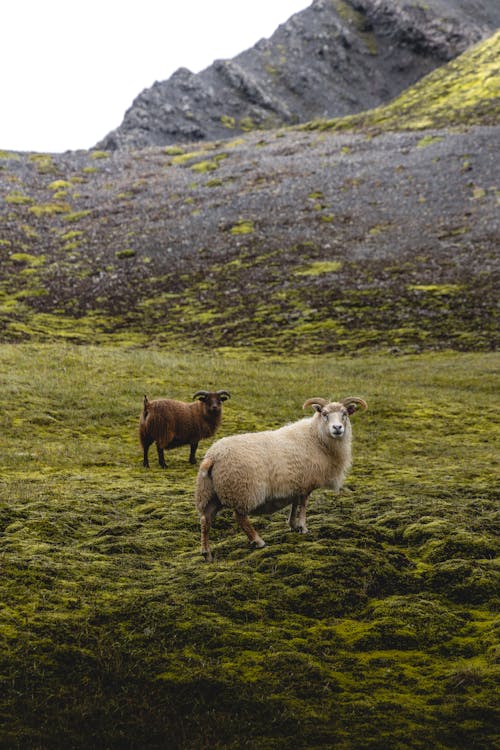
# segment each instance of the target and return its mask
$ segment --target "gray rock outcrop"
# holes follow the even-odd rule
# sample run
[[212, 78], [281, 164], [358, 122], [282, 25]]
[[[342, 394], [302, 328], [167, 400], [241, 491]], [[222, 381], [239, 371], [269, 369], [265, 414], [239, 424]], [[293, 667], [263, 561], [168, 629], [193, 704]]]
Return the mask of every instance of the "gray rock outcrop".
[[219, 139], [257, 128], [263, 129], [312, 120], [352, 114], [387, 102], [435, 68], [460, 54], [472, 44], [490, 35], [500, 24], [500, 4], [495, 0], [428, 0], [424, 3], [408, 0], [314, 0], [309, 8], [294, 15], [268, 39], [263, 39], [231, 60], [216, 60], [211, 66], [196, 74], [181, 67], [166, 81], [156, 82], [137, 96], [120, 125], [97, 144], [98, 148], [112, 150]]

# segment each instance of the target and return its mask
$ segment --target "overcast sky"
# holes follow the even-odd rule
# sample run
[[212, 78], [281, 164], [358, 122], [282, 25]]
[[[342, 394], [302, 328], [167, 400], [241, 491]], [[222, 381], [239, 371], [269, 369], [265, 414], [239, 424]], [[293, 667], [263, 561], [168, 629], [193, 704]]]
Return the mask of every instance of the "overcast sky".
[[6, 0], [1, 9], [0, 69], [1, 81], [0, 104], [0, 150], [56, 152], [89, 148], [120, 124], [126, 111], [140, 92], [155, 82], [167, 79], [180, 66], [198, 73], [218, 58], [230, 58], [252, 46], [261, 38], [267, 38], [293, 14], [309, 6], [313, 0], [124, 0]]

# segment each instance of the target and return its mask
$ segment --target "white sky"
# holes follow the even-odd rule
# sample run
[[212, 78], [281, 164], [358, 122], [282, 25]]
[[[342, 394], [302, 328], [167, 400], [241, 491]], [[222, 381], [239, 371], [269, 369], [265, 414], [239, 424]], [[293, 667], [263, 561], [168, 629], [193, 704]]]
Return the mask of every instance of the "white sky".
[[232, 57], [252, 46], [261, 38], [267, 38], [293, 14], [309, 6], [313, 0], [156, 0], [85, 0], [6, 0], [1, 9], [0, 68], [0, 150], [55, 152], [89, 148], [120, 124], [126, 111], [140, 92], [155, 82], [167, 79], [178, 67], [186, 67], [196, 73], [210, 65], [215, 59]]

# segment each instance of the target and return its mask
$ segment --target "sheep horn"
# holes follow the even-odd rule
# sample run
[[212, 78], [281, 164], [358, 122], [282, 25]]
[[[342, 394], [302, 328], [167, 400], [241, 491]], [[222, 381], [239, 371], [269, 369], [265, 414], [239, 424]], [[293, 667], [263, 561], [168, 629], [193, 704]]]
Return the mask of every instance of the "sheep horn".
[[304, 403], [302, 408], [304, 409], [309, 406], [316, 404], [322, 407], [323, 407], [329, 402], [325, 399], [320, 397], [315, 397], [309, 399]]
[[231, 395], [228, 391], [224, 390], [220, 390], [216, 393], [220, 396], [225, 396], [226, 398], [230, 398], [231, 396]]
[[361, 406], [363, 409], [367, 409], [367, 404], [362, 398], [356, 397], [347, 397], [343, 399], [342, 398], [341, 403], [346, 407], [352, 404], [356, 404]]
[[205, 397], [208, 395], [208, 391], [204, 390], [198, 390], [193, 396], [193, 400], [201, 396], [204, 397]]

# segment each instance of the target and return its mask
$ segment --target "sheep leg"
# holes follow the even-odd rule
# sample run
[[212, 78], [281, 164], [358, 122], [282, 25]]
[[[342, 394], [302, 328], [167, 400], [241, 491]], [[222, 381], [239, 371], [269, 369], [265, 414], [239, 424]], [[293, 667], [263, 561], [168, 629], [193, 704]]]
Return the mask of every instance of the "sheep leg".
[[262, 538], [258, 534], [252, 525], [247, 515], [235, 511], [235, 516], [236, 520], [241, 528], [246, 534], [249, 539], [252, 546], [259, 548], [266, 546], [266, 544]]
[[149, 448], [151, 444], [154, 441], [150, 441], [144, 440], [143, 445], [143, 465], [145, 468], [149, 468], [149, 463], [148, 454]]
[[213, 519], [214, 519], [216, 514], [220, 507], [220, 503], [217, 501], [211, 500], [206, 506], [200, 516], [201, 536], [201, 552], [205, 559], [205, 560], [209, 562], [213, 560], [211, 549], [209, 543], [209, 534]]
[[198, 442], [196, 442], [191, 444], [190, 449], [190, 453], [189, 460], [190, 464], [196, 464], [196, 458], [195, 454], [198, 447]]
[[288, 524], [290, 528], [290, 530], [295, 530], [296, 526], [296, 517], [298, 505], [298, 501], [294, 501], [291, 506], [290, 513], [288, 519]]
[[306, 496], [292, 504], [292, 508], [290, 512], [289, 521], [290, 529], [299, 533], [308, 533], [308, 529], [306, 523], [306, 511], [308, 496]]
[[157, 443], [156, 445], [157, 449], [159, 464], [161, 468], [165, 469], [168, 467], [167, 466], [164, 455], [164, 449]]

